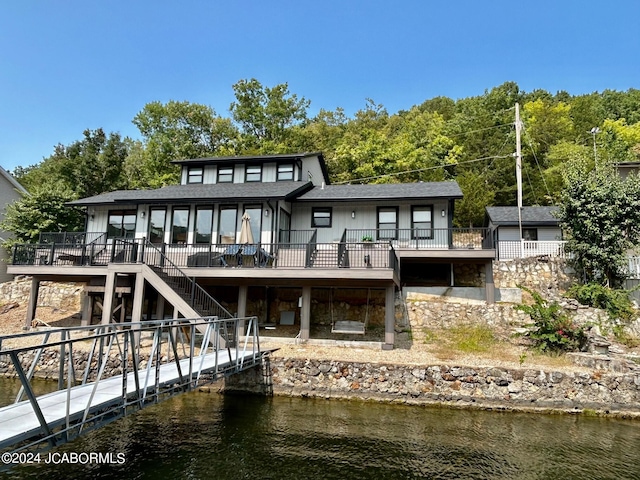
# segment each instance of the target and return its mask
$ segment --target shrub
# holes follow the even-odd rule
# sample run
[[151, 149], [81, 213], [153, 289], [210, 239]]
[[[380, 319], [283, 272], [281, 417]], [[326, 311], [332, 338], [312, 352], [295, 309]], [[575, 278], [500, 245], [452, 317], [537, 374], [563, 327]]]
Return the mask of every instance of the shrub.
[[533, 323], [524, 326], [529, 330], [522, 335], [533, 340], [535, 349], [544, 353], [562, 353], [581, 349], [586, 343], [586, 335], [583, 327], [576, 326], [557, 302], [547, 302], [540, 294], [525, 287], [518, 287], [532, 295], [534, 301], [533, 305], [520, 304], [515, 306], [516, 310], [529, 314]]
[[632, 320], [635, 314], [632, 302], [628, 292], [624, 290], [614, 289], [609, 288], [597, 283], [589, 283], [582, 285], [575, 285], [567, 292], [567, 296], [574, 298], [581, 304], [605, 310], [611, 319], [618, 319], [626, 322]]

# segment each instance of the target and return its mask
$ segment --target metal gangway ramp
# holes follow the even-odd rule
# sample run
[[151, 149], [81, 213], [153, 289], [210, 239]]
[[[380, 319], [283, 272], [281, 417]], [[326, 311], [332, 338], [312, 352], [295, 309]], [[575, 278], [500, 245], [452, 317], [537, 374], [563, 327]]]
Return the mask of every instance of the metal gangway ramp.
[[[252, 367], [261, 363], [264, 352], [260, 352], [257, 317], [223, 319], [208, 317], [195, 319], [179, 319], [61, 328], [0, 337], [0, 361], [10, 361], [21, 382], [21, 387], [13, 404], [0, 408], [0, 450], [20, 451], [29, 448], [50, 448], [72, 440], [82, 433], [99, 427], [135, 411], [174, 395]], [[39, 396], [35, 396], [31, 383], [36, 370], [43, 367], [44, 360], [53, 350], [58, 354], [58, 382], [56, 391]], [[2, 349], [2, 341], [17, 339], [30, 345]], [[77, 359], [86, 367], [76, 368]]]

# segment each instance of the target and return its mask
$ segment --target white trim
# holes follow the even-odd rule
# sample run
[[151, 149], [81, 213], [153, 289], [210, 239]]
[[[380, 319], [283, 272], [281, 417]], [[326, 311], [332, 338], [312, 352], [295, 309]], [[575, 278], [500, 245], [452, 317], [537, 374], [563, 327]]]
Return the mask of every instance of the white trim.
[[5, 169], [0, 166], [0, 174], [4, 177], [13, 185], [15, 189], [22, 193], [28, 193], [26, 189], [21, 185], [20, 185], [14, 177], [8, 173]]

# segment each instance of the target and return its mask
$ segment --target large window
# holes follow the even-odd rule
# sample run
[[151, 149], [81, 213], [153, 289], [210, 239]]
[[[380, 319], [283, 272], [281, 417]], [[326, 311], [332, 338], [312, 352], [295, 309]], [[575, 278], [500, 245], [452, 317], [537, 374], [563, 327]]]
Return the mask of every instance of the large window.
[[234, 168], [225, 166], [226, 167], [219, 166], [217, 173], [217, 183], [233, 183], [234, 172]]
[[285, 181], [294, 179], [294, 164], [279, 164], [277, 171], [277, 181]]
[[412, 239], [429, 239], [433, 238], [433, 224], [432, 220], [433, 216], [433, 211], [432, 206], [412, 206]]
[[263, 179], [261, 177], [262, 169], [261, 165], [247, 165], [246, 168], [245, 178], [245, 182], [259, 182]]
[[236, 240], [237, 222], [237, 208], [234, 206], [222, 206], [220, 208], [218, 232], [219, 238], [219, 242], [223, 244], [234, 244]]
[[311, 227], [316, 228], [328, 228], [332, 226], [332, 207], [312, 207], [312, 214]]
[[148, 231], [148, 238], [150, 243], [155, 244], [160, 244], [164, 242], [165, 227], [166, 217], [166, 209], [164, 208], [160, 209], [156, 208], [152, 208], [150, 213], [150, 217]]
[[171, 243], [174, 244], [186, 244], [188, 236], [189, 212], [189, 207], [181, 207], [179, 208], [174, 208], [172, 218]]
[[524, 241], [538, 241], [538, 232], [537, 228], [523, 228], [522, 231], [522, 237]]
[[194, 184], [203, 183], [203, 167], [202, 166], [198, 167], [188, 167], [187, 182], [189, 184]]
[[378, 240], [386, 240], [397, 239], [398, 219], [398, 207], [378, 207], [377, 216]]
[[195, 238], [194, 240], [196, 244], [210, 244], [212, 237], [212, 229], [213, 211], [212, 207], [198, 207], [196, 211], [195, 234]]
[[246, 205], [243, 212], [248, 214], [250, 218], [249, 222], [251, 230], [252, 235], [255, 243], [259, 243], [261, 238], [262, 207], [258, 205], [252, 206]]
[[136, 210], [122, 210], [118, 211], [109, 211], [107, 234], [108, 238], [134, 238], [136, 226], [136, 218], [137, 214]]

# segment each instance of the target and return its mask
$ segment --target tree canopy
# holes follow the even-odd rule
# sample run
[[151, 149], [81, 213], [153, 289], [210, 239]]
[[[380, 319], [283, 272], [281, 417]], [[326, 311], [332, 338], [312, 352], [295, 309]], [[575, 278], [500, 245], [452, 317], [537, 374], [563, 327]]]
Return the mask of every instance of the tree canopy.
[[[514, 103], [521, 103], [524, 128], [522, 140], [524, 199], [526, 205], [544, 205], [557, 203], [566, 184], [565, 170], [578, 161], [588, 168], [603, 167], [616, 162], [640, 160], [640, 90], [633, 89], [623, 92], [610, 90], [574, 96], [567, 92], [522, 91], [515, 82], [506, 82], [479, 95], [455, 100], [441, 96], [421, 101], [411, 108], [393, 113], [369, 98], [361, 109], [349, 116], [340, 108], [333, 110], [320, 109], [315, 116], [309, 117], [310, 100], [291, 92], [287, 83], [265, 86], [255, 79], [242, 79], [232, 86], [235, 97], [226, 116], [218, 114], [212, 107], [186, 101], [150, 102], [134, 117], [133, 122], [140, 131], [140, 139], [121, 138], [118, 133], [106, 133], [101, 128], [83, 131], [81, 139], [66, 146], [58, 144], [50, 157], [35, 165], [17, 169], [13, 172], [24, 186], [30, 189], [45, 182], [63, 185], [78, 198], [118, 189], [151, 188], [177, 183], [179, 170], [172, 162], [176, 160], [211, 156], [322, 151], [327, 161], [332, 182], [382, 183], [457, 179], [465, 197], [457, 206], [454, 221], [457, 226], [481, 225], [486, 205], [516, 205]], [[599, 129], [597, 134], [590, 133], [595, 126]]]

